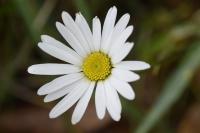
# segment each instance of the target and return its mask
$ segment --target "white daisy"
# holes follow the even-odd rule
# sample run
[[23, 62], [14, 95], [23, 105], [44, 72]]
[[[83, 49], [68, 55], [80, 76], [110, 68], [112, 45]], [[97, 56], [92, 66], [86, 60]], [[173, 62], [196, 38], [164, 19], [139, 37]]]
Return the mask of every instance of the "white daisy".
[[121, 103], [118, 94], [129, 100], [133, 100], [136, 96], [129, 83], [138, 80], [139, 76], [132, 71], [147, 69], [151, 66], [145, 62], [137, 61], [121, 61], [126, 57], [133, 47], [134, 43], [126, 42], [133, 30], [133, 26], [127, 26], [130, 17], [129, 14], [125, 14], [120, 18], [116, 24], [115, 24], [117, 13], [116, 6], [110, 8], [105, 19], [102, 30], [100, 21], [98, 17], [93, 18], [92, 25], [92, 32], [87, 22], [81, 13], [77, 13], [75, 20], [66, 12], [62, 12], [62, 19], [64, 23], [56, 22], [56, 27], [62, 36], [69, 44], [73, 48], [70, 48], [57, 40], [47, 35], [42, 35], [41, 38], [42, 42], [37, 43], [40, 49], [54, 57], [66, 62], [67, 64], [48, 63], [33, 65], [28, 68], [28, 72], [32, 74], [43, 75], [63, 75], [46, 84], [39, 88], [38, 95], [46, 95], [43, 102], [49, 102], [57, 99], [63, 97], [63, 98], [51, 111], [49, 115], [50, 118], [56, 118], [65, 112], [77, 102], [75, 109], [72, 115], [72, 124], [78, 123], [81, 119], [87, 107], [94, 89], [96, 88], [95, 95], [95, 103], [97, 115], [99, 119], [104, 119], [106, 109], [114, 121], [119, 121], [121, 117]]

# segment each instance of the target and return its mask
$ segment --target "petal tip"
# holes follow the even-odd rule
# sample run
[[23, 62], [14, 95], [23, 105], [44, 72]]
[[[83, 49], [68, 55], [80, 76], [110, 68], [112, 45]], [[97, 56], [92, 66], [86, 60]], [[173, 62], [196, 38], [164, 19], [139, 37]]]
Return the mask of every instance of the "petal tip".
[[44, 91], [41, 89], [40, 88], [37, 92], [37, 96], [38, 95], [40, 96], [45, 95]]
[[48, 36], [48, 35], [43, 34], [43, 35], [40, 36], [42, 41], [45, 42], [45, 41]]
[[40, 42], [37, 44], [39, 48], [41, 48], [43, 44], [41, 43], [43, 42]]
[[68, 14], [66, 11], [62, 11], [61, 15], [62, 17]]
[[133, 94], [126, 98], [129, 100], [134, 100], [135, 98], [135, 93], [131, 93]]
[[128, 18], [130, 18], [130, 14], [128, 13], [127, 13], [124, 15]]
[[152, 68], [151, 67], [151, 65], [145, 62], [144, 63], [144, 70]]
[[57, 116], [51, 111], [49, 114], [49, 118], [52, 119], [56, 118]]
[[132, 33], [134, 26], [132, 25], [129, 26]]
[[98, 119], [101, 120], [104, 118], [104, 115], [98, 115]]
[[28, 66], [27, 72], [31, 74], [32, 74], [32, 66], [30, 66], [29, 68]]
[[72, 118], [71, 121], [72, 125], [76, 125], [79, 121]]
[[71, 121], [72, 125], [76, 125], [77, 123], [78, 122]]
[[140, 78], [140, 76], [138, 74], [135, 79], [135, 80], [139, 80]]
[[120, 121], [121, 117], [121, 114], [118, 114], [120, 115], [114, 118], [112, 119], [117, 122]]
[[147, 69], [151, 68], [151, 65], [147, 63], [146, 62], [147, 66]]
[[57, 28], [61, 23], [57, 21], [56, 20], [55, 24]]
[[46, 95], [43, 101], [44, 101], [44, 103], [50, 102], [50, 101], [47, 97]]
[[115, 5], [111, 8], [114, 10], [117, 10], [117, 7]]

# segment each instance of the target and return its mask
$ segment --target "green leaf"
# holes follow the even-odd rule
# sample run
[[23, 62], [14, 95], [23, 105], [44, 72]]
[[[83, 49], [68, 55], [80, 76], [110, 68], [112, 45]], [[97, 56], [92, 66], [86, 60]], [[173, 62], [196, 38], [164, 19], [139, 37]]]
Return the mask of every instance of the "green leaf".
[[186, 88], [188, 84], [191, 80], [193, 76], [195, 71], [200, 64], [200, 42], [199, 42], [192, 45], [191, 46], [186, 54], [183, 58], [178, 67], [172, 74], [168, 79], [164, 86], [163, 90], [158, 98], [156, 103], [155, 104], [144, 119], [142, 123], [139, 126], [137, 130], [136, 128], [136, 133], [147, 133], [161, 118], [176, 101], [179, 99]]

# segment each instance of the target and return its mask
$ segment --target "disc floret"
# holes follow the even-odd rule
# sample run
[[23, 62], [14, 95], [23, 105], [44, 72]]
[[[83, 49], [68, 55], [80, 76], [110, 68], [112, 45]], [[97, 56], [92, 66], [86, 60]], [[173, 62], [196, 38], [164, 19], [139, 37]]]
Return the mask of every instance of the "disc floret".
[[110, 74], [111, 73], [111, 69], [112, 67], [110, 58], [105, 54], [101, 52], [94, 52], [92, 53], [86, 57], [84, 61], [82, 66], [83, 72], [87, 78], [88, 78], [93, 81], [103, 80], [107, 78]]

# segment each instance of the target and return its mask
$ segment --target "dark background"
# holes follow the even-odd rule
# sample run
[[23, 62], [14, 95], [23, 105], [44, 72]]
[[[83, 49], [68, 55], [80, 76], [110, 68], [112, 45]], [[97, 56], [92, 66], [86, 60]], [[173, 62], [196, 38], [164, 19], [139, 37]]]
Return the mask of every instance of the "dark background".
[[[130, 133], [194, 133], [200, 133], [200, 33], [200, 0], [98, 0], [0, 0], [0, 133], [62, 133], [66, 132], [73, 133], [91, 132], [102, 133]], [[142, 79], [132, 84], [136, 94], [136, 99], [133, 101], [127, 101], [122, 98], [123, 107], [122, 118], [120, 122], [113, 122], [107, 114], [105, 119], [101, 121], [97, 118], [94, 105], [94, 99], [91, 99], [89, 106], [83, 118], [79, 124], [72, 126], [70, 121], [73, 108], [57, 119], [49, 119], [47, 115], [56, 102], [48, 103], [43, 103], [43, 97], [37, 96], [37, 89], [46, 82], [56, 77], [29, 75], [26, 70], [29, 65], [47, 62], [59, 62], [41, 51], [37, 46], [41, 34], [48, 34], [64, 42], [55, 27], [55, 21], [61, 21], [61, 13], [64, 9], [74, 17], [75, 12], [81, 11], [91, 25], [92, 18], [98, 15], [102, 23], [103, 22], [108, 9], [114, 5], [118, 8], [118, 18], [123, 14], [130, 13], [131, 17], [129, 25], [134, 25], [134, 32], [128, 41], [135, 41], [135, 46], [127, 58], [133, 60], [142, 60], [151, 64], [151, 69], [140, 73]]]

